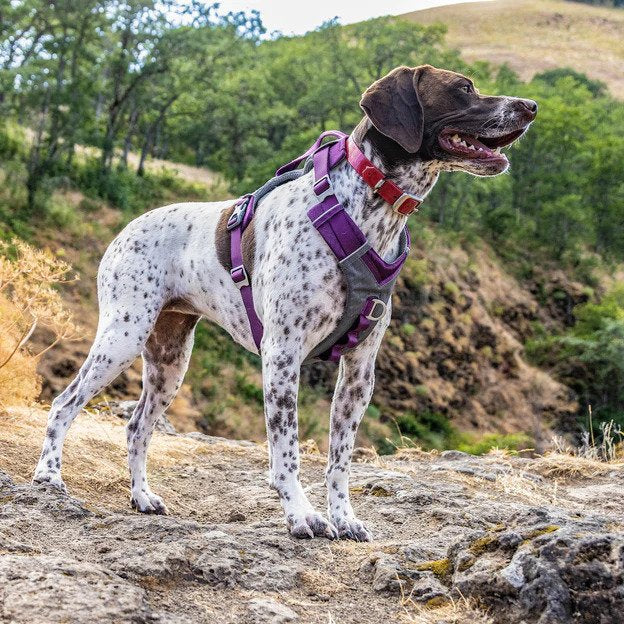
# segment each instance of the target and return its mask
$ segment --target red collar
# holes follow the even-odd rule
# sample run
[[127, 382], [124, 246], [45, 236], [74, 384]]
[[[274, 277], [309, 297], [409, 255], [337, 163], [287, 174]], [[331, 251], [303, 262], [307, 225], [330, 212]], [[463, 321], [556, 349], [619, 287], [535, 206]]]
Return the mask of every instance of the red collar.
[[373, 190], [376, 193], [392, 206], [393, 210], [405, 216], [418, 212], [418, 208], [424, 199], [405, 192], [391, 181], [386, 179], [384, 174], [364, 155], [351, 136], [349, 136], [346, 146], [346, 150], [347, 160], [363, 179]]

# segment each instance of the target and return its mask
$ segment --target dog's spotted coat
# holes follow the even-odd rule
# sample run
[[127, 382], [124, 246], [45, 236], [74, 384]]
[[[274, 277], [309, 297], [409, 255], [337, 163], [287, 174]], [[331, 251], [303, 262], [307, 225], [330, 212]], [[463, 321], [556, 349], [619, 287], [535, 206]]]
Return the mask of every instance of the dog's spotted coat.
[[[94, 343], [76, 378], [52, 404], [42, 453], [33, 480], [65, 489], [61, 475], [62, 446], [69, 427], [84, 405], [141, 355], [144, 361], [143, 392], [127, 427], [132, 506], [143, 513], [166, 513], [165, 503], [149, 487], [146, 474], [146, 454], [155, 423], [175, 397], [188, 366], [196, 323], [202, 316], [226, 329], [236, 341], [252, 352], [256, 351], [240, 294], [218, 256], [215, 240], [220, 219], [233, 202], [175, 204], [148, 212], [130, 223], [106, 250], [98, 274], [100, 318]], [[297, 537], [320, 536], [370, 540], [369, 530], [357, 519], [349, 499], [348, 476], [357, 429], [373, 392], [375, 358], [390, 318], [390, 308], [366, 340], [342, 357], [331, 410], [330, 445], [326, 477], [328, 489], [328, 519], [316, 511], [309, 502], [299, 480], [297, 406], [300, 366], [307, 354], [331, 332], [340, 319], [347, 289], [333, 254], [305, 214], [316, 202], [310, 173], [274, 190], [260, 202], [252, 224], [254, 240], [252, 280], [256, 310], [265, 328], [261, 348], [266, 423], [270, 458], [270, 484], [279, 495], [290, 532]], [[375, 195], [346, 161], [330, 172], [336, 196], [382, 257], [392, 261], [398, 253], [400, 235], [406, 220]], [[388, 173], [405, 190], [424, 197], [434, 185], [441, 170], [451, 168], [446, 160], [414, 158], [411, 162], [397, 165]], [[387, 168], [368, 137], [370, 123], [366, 118], [353, 134], [368, 158], [380, 168]]]

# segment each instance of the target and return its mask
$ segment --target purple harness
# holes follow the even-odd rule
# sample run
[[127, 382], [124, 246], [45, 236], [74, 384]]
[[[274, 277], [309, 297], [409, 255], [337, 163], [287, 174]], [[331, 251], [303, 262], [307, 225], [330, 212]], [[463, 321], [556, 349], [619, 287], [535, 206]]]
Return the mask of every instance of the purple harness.
[[[306, 360], [320, 359], [338, 362], [342, 354], [356, 346], [366, 337], [385, 314], [394, 284], [409, 252], [410, 237], [406, 226], [401, 238], [401, 251], [397, 259], [390, 263], [385, 262], [369, 244], [364, 234], [344, 209], [333, 192], [328, 172], [345, 159], [347, 135], [336, 130], [322, 133], [315, 143], [302, 155], [278, 169], [275, 177], [257, 191], [239, 199], [227, 225], [231, 238], [231, 277], [240, 290], [254, 340], [259, 352], [263, 333], [263, 326], [256, 313], [249, 276], [243, 264], [241, 243], [242, 235], [252, 219], [259, 199], [279, 185], [299, 177], [314, 167], [313, 189], [319, 201], [307, 213], [312, 223], [336, 257], [347, 282], [347, 298], [343, 315], [334, 331], [310, 352]], [[330, 136], [339, 138], [321, 145], [323, 139]], [[297, 169], [305, 159], [306, 163], [303, 169]]]

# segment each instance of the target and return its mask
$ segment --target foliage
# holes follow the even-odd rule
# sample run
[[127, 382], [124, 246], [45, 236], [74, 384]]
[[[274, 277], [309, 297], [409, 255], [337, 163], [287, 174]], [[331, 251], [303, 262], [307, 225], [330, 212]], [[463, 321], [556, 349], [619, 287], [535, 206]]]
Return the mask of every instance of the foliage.
[[586, 75], [571, 68], [565, 67], [545, 71], [535, 75], [534, 80], [544, 82], [552, 87], [556, 86], [558, 81], [565, 78], [571, 78], [574, 82], [587, 88], [594, 97], [605, 96], [608, 91], [606, 83], [599, 80], [595, 80], [591, 79]]
[[543, 334], [530, 341], [526, 346], [528, 355], [539, 365], [549, 367], [561, 381], [575, 390], [581, 401], [584, 414], [589, 409], [593, 409], [594, 419], [593, 424], [597, 431], [602, 421], [614, 420], [617, 425], [624, 425], [624, 333], [624, 287], [620, 286], [604, 297], [600, 303], [588, 303], [575, 307], [576, 323], [570, 330], [560, 335]]
[[193, 85], [196, 92], [211, 89], [217, 76], [224, 72], [247, 40], [252, 41], [261, 27], [256, 17], [239, 14], [217, 15], [214, 6], [170, 0], [86, 0], [82, 2], [30, 0], [18, 3], [0, 0], [0, 12], [3, 36], [0, 40], [0, 113], [13, 115], [30, 128], [31, 145], [26, 158], [27, 212], [32, 215], [39, 213], [44, 202], [37, 198], [47, 179], [64, 175], [74, 162], [77, 143], [91, 143], [100, 147], [99, 176], [111, 173], [116, 150], [121, 150], [121, 166], [127, 166], [128, 151], [134, 146], [142, 151], [137, 174], [142, 175], [146, 155], [152, 152], [173, 105], [179, 100], [186, 106], [185, 96]]
[[455, 449], [474, 455], [483, 455], [494, 449], [504, 449], [511, 452], [516, 452], [531, 446], [531, 437], [524, 433], [506, 434], [487, 434], [480, 437], [458, 431], [443, 414], [428, 412], [412, 413], [406, 412], [392, 421], [393, 428], [380, 426], [381, 412], [376, 406], [370, 405], [363, 423], [366, 434], [374, 443], [380, 454], [391, 454], [398, 448], [416, 446], [427, 450], [436, 449], [440, 450]]
[[[567, 67], [539, 73], [530, 84], [523, 84], [507, 65], [494, 72], [485, 62], [468, 65], [444, 45], [443, 25], [426, 26], [388, 17], [344, 27], [332, 21], [301, 37], [276, 36], [261, 41], [263, 30], [258, 14], [220, 14], [216, 7], [199, 3], [99, 0], [80, 3], [30, 0], [3, 8], [3, 30], [9, 35], [0, 46], [0, 111], [29, 128], [30, 148], [26, 150], [7, 132], [0, 132], [0, 155], [20, 166], [14, 182], [25, 186], [26, 198], [12, 210], [21, 212], [22, 223], [45, 212], [51, 192], [65, 180], [134, 214], [156, 204], [160, 197], [150, 180], [143, 184], [128, 168], [130, 150], [139, 150], [138, 177], [145, 176], [145, 158], [154, 155], [212, 167], [226, 176], [236, 194], [261, 185], [279, 165], [307, 148], [321, 130], [335, 127], [349, 131], [363, 115], [356, 104], [365, 88], [396, 65], [430, 63], [471, 74], [483, 91], [534, 97], [540, 104], [540, 114], [528, 135], [510, 150], [512, 165], [508, 175], [484, 181], [460, 174], [443, 175], [420, 215], [444, 229], [487, 237], [510, 261], [537, 256], [553, 259], [588, 279], [587, 251], [620, 260], [624, 257], [624, 187], [620, 169], [624, 156], [624, 105], [609, 97], [603, 84]], [[83, 143], [101, 148], [99, 155], [80, 160], [76, 146]]]
[[[36, 363], [41, 354], [62, 339], [70, 339], [77, 336], [79, 329], [74, 322], [71, 314], [65, 307], [59, 294], [54, 285], [68, 281], [67, 274], [71, 268], [47, 251], [37, 250], [18, 240], [11, 243], [0, 243], [0, 405], [27, 403], [35, 399], [39, 392], [39, 380], [36, 373]], [[45, 350], [35, 354], [29, 351], [26, 346], [37, 326], [45, 327], [53, 337]]]
[[624, 0], [572, 0], [574, 1], [589, 4], [601, 6], [608, 6], [617, 8], [624, 7]]
[[513, 434], [487, 434], [478, 439], [471, 438], [471, 436], [463, 435], [461, 440], [457, 443], [456, 448], [461, 451], [475, 455], [482, 455], [486, 454], [493, 449], [503, 449], [514, 452], [529, 448], [532, 444], [530, 436], [524, 433], [517, 433]]

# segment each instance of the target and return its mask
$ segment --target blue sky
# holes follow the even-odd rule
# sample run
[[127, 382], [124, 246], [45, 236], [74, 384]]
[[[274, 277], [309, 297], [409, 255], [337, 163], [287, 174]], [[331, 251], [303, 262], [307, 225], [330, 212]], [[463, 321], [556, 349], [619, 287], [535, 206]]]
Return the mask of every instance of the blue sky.
[[315, 28], [325, 21], [334, 17], [339, 17], [341, 23], [345, 24], [383, 15], [394, 15], [435, 6], [461, 3], [467, 0], [377, 0], [377, 2], [350, 0], [339, 2], [335, 0], [220, 0], [220, 11], [259, 10], [268, 31], [278, 30], [286, 34], [301, 34]]

